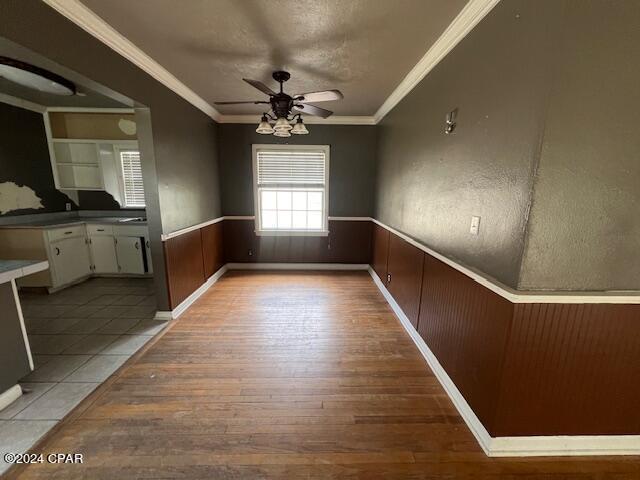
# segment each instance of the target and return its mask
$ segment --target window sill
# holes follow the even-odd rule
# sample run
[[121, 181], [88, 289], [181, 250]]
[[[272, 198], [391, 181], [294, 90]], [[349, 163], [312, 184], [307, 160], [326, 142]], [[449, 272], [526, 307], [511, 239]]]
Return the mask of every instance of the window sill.
[[329, 233], [328, 230], [311, 230], [307, 231], [303, 230], [255, 230], [255, 234], [258, 236], [307, 236], [311, 237], [322, 236], [328, 236]]

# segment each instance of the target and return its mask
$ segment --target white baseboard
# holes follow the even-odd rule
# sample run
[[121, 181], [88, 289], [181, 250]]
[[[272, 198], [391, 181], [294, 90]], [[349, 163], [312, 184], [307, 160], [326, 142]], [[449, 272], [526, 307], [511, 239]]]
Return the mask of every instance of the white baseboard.
[[21, 386], [17, 384], [0, 394], [0, 411], [7, 407], [20, 397], [23, 393]]
[[356, 264], [334, 263], [229, 263], [225, 266], [230, 270], [350, 270], [368, 270], [369, 266], [368, 264]]
[[559, 456], [608, 455], [640, 455], [640, 435], [537, 436], [507, 437], [491, 437], [435, 356], [411, 324], [408, 318], [386, 288], [373, 269], [369, 266], [368, 270], [374, 282], [385, 298], [433, 372], [487, 456], [496, 457]]
[[178, 318], [183, 313], [204, 293], [223, 276], [227, 269], [227, 265], [224, 265], [210, 277], [207, 280], [207, 281], [191, 294], [175, 308], [171, 311], [157, 311], [154, 318], [158, 320], [169, 320]]

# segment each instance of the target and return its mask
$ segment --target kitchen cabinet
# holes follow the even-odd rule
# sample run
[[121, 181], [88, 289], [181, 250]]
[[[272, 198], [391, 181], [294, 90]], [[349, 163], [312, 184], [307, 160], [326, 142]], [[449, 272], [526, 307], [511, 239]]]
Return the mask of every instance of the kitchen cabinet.
[[93, 274], [114, 274], [118, 273], [118, 266], [115, 243], [114, 239], [112, 226], [99, 224], [88, 224], [86, 227], [91, 254]]
[[49, 248], [51, 256], [50, 260], [53, 267], [54, 287], [70, 284], [91, 274], [91, 264], [85, 236], [75, 236], [77, 237], [65, 238], [54, 241], [49, 244]]
[[28, 226], [0, 228], [0, 249], [4, 259], [49, 260], [49, 269], [19, 279], [18, 284], [23, 287], [45, 287], [52, 292], [92, 275], [148, 275], [153, 271], [148, 243], [148, 231], [145, 225], [125, 224], [118, 223], [93, 224], [78, 223], [60, 227], [48, 227]]
[[116, 253], [118, 264], [118, 269], [119, 273], [134, 274], [145, 274], [143, 255], [143, 237], [125, 236], [119, 235], [115, 237]]
[[118, 273], [118, 264], [116, 252], [116, 248], [113, 236], [92, 236], [90, 239], [90, 247], [93, 266], [93, 273], [100, 274], [111, 274]]

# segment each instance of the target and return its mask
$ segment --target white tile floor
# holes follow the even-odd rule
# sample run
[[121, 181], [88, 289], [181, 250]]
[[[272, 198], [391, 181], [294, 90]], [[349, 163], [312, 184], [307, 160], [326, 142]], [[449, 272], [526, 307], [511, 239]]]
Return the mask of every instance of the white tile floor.
[[[156, 308], [152, 279], [96, 278], [50, 295], [20, 292], [20, 297], [36, 369], [24, 378], [20, 383], [25, 393], [14, 403], [0, 412], [0, 452], [22, 453], [26, 451], [52, 427], [121, 366], [126, 360], [166, 326], [166, 322], [153, 320]], [[0, 475], [10, 466], [0, 459]]]

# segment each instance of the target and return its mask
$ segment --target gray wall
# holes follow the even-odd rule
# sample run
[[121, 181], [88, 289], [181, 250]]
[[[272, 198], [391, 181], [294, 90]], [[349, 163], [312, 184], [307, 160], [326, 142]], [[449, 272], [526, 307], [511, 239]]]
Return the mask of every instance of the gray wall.
[[20, 186], [28, 187], [39, 197], [44, 208], [36, 209], [23, 209], [7, 212], [2, 216], [11, 216], [29, 214], [65, 211], [66, 203], [70, 201], [75, 210], [75, 204], [63, 193], [55, 189], [42, 114], [2, 103], [0, 103], [0, 183], [13, 182]]
[[[440, 252], [489, 275], [510, 286], [517, 284], [534, 169], [543, 129], [551, 67], [548, 59], [553, 56], [555, 35], [560, 20], [551, 3], [510, 0], [501, 3], [410, 93], [381, 121], [376, 208], [376, 218]], [[457, 129], [451, 136], [444, 133], [446, 114], [455, 108], [459, 108]], [[481, 216], [480, 236], [473, 236], [468, 232], [473, 215]]]
[[558, 46], [558, 65], [552, 90], [538, 174], [536, 179], [519, 288], [530, 289], [640, 289], [640, 2], [571, 1], [567, 3], [566, 20]]
[[264, 144], [268, 143], [330, 145], [329, 216], [371, 216], [373, 212], [373, 202], [375, 178], [375, 164], [377, 141], [377, 132], [375, 126], [317, 125], [308, 125], [309, 135], [297, 136], [281, 139], [272, 135], [260, 135], [255, 132], [256, 124], [219, 124], [219, 136], [222, 203], [224, 215], [254, 215], [252, 156], [252, 144]]
[[217, 217], [221, 215], [217, 161], [216, 126], [210, 118], [103, 44], [38, 0], [3, 0], [0, 4], [0, 35], [137, 101], [150, 109], [151, 126], [141, 128], [153, 131], [152, 149], [155, 158], [143, 155], [143, 170], [151, 170], [152, 174], [144, 173], [148, 208], [147, 208], [159, 305], [162, 310], [168, 308], [163, 257], [159, 234], [169, 232]]
[[[530, 1], [503, 1], [381, 122], [376, 217], [442, 253], [514, 287], [522, 289], [575, 290], [640, 289], [640, 217], [636, 213], [640, 204], [640, 136], [637, 128], [640, 123], [640, 3], [634, 2], [559, 0]], [[459, 110], [458, 127], [453, 136], [443, 134], [445, 114], [457, 106]], [[469, 235], [471, 215], [482, 216], [479, 236]]]

